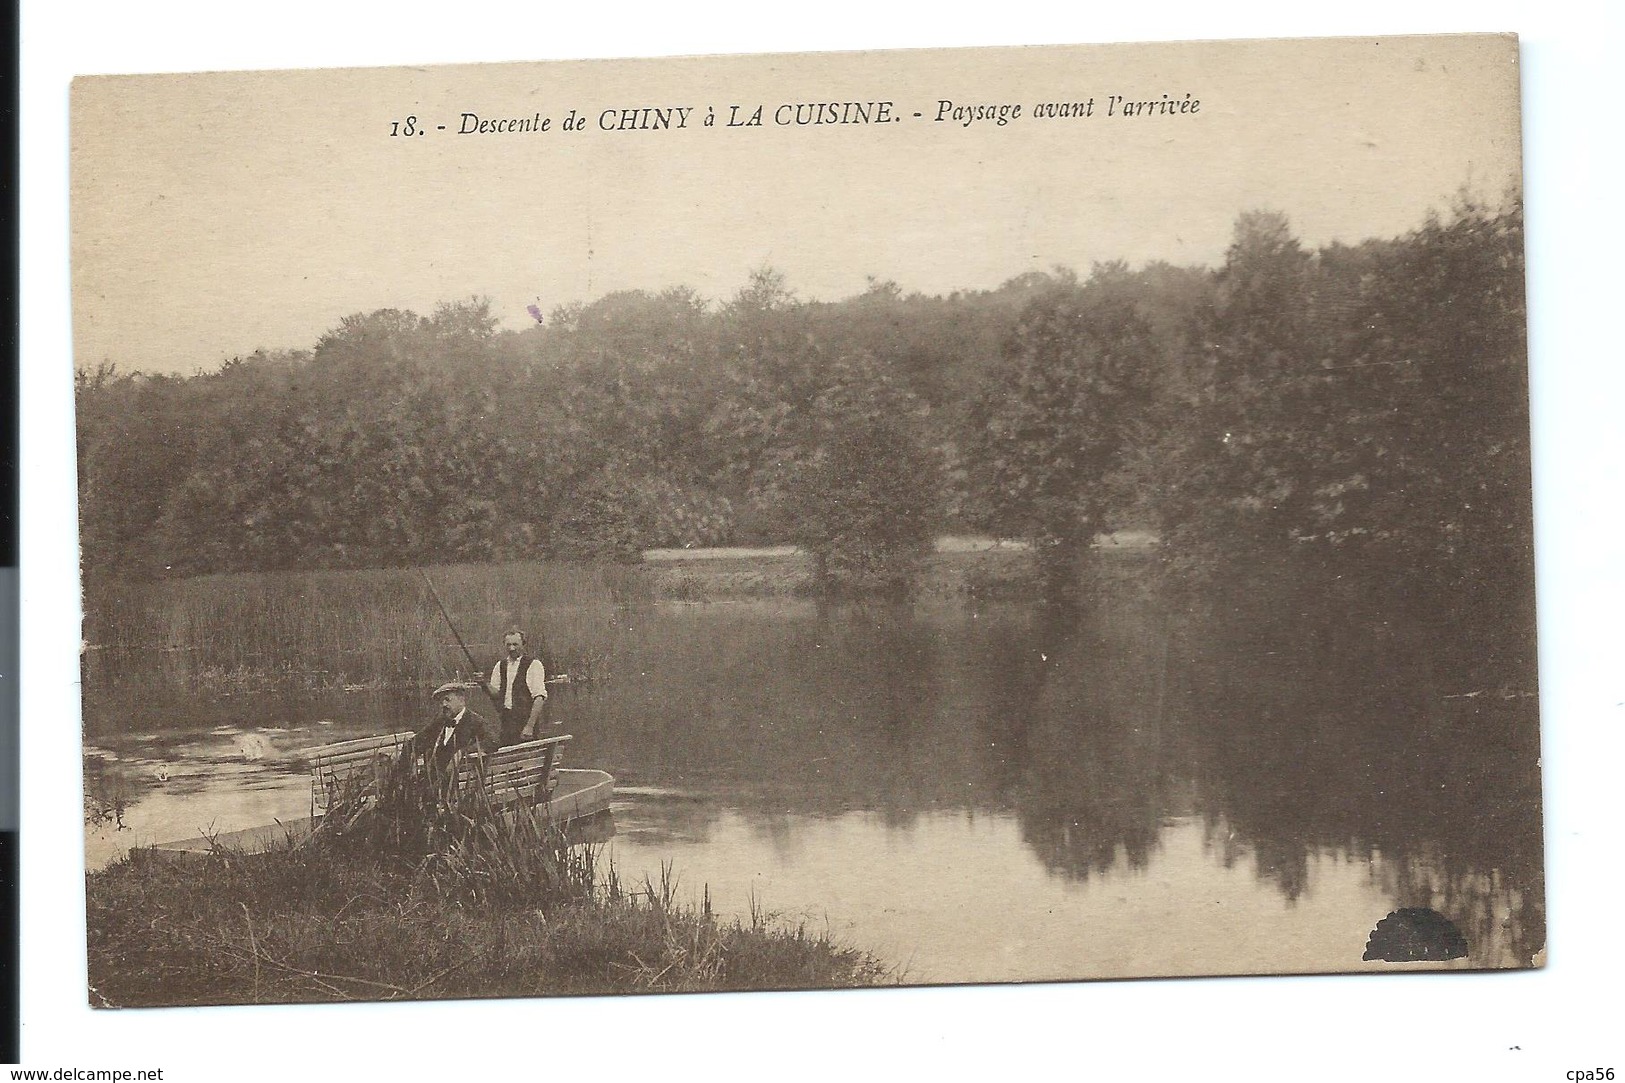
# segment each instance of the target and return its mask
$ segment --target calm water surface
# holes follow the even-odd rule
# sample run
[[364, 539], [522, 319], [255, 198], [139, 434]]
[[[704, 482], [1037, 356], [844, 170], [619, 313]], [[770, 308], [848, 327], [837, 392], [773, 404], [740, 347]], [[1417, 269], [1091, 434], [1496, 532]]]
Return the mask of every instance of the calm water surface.
[[[900, 964], [908, 981], [934, 982], [1231, 972], [1357, 970], [1373, 923], [1398, 906], [1433, 906], [1463, 929], [1475, 966], [1525, 966], [1544, 942], [1535, 706], [1524, 689], [1483, 689], [1402, 637], [1338, 640], [1173, 616], [1142, 592], [1121, 588], [1087, 618], [1049, 619], [1033, 606], [946, 604], [825, 609], [793, 600], [604, 608], [610, 677], [589, 691], [557, 694], [553, 714], [575, 738], [565, 765], [606, 769], [617, 777], [616, 838], [606, 849], [625, 880], [637, 882], [672, 861], [686, 897], [707, 886], [716, 908], [746, 914], [753, 903]], [[87, 860], [95, 869], [135, 844], [230, 830], [309, 814], [302, 749], [350, 736], [406, 728], [427, 718], [427, 705], [410, 697], [362, 693], [317, 698], [246, 696], [113, 720], [89, 710], [86, 773], [91, 797], [125, 794], [124, 826], [87, 827]]]

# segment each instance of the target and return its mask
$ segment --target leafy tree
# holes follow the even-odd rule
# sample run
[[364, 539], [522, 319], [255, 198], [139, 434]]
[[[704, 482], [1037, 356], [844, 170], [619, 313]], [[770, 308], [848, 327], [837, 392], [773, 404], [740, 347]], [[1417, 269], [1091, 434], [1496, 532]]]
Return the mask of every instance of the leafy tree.
[[1422, 227], [1383, 251], [1375, 262], [1349, 344], [1340, 391], [1343, 408], [1331, 429], [1344, 459], [1330, 483], [1338, 486], [1335, 500], [1325, 500], [1311, 529], [1380, 563], [1386, 576], [1410, 591], [1429, 591], [1450, 607], [1501, 602], [1526, 615], [1533, 598], [1531, 480], [1521, 208], [1513, 195], [1501, 207], [1462, 197], [1448, 216], [1432, 216]]
[[791, 538], [814, 556], [818, 588], [825, 593], [875, 592], [905, 597], [912, 589], [940, 517], [939, 464], [921, 433], [923, 415], [915, 399], [874, 357], [841, 358], [828, 367], [829, 384], [817, 395], [784, 486], [785, 517], [793, 524]]
[[999, 366], [979, 397], [969, 436], [973, 490], [982, 497], [980, 521], [1000, 533], [1024, 533], [1039, 547], [1050, 596], [1065, 597], [1095, 534], [1103, 529], [1111, 507], [1106, 478], [1118, 468], [1152, 397], [1159, 353], [1156, 337], [1140, 306], [1140, 285], [1121, 263], [1097, 266], [1086, 284], [1064, 279], [1033, 300], [1023, 312]]
[[741, 526], [748, 540], [766, 541], [783, 537], [791, 525], [782, 518], [782, 485], [787, 470], [795, 463], [816, 398], [825, 385], [828, 355], [811, 328], [809, 307], [799, 302], [776, 270], [762, 268], [752, 272], [749, 282], [718, 313], [716, 348], [717, 391], [700, 440], [706, 452], [702, 474], [717, 491], [732, 500], [741, 513]]
[[1263, 538], [1283, 536], [1305, 493], [1297, 472], [1303, 461], [1301, 438], [1313, 428], [1302, 409], [1299, 379], [1315, 367], [1315, 344], [1306, 320], [1313, 256], [1302, 249], [1284, 216], [1270, 212], [1249, 212], [1239, 217], [1224, 265], [1215, 277], [1215, 303], [1197, 330], [1199, 364], [1205, 371], [1195, 411], [1192, 415], [1172, 488], [1176, 494], [1176, 547], [1191, 545], [1193, 532], [1241, 548], [1256, 546]]
[[1212, 317], [1198, 320], [1184, 390], [1165, 401], [1163, 435], [1133, 460], [1131, 472], [1152, 493], [1169, 551], [1186, 567], [1206, 570], [1237, 562], [1313, 572], [1322, 591], [1351, 591], [1390, 605], [1463, 616], [1470, 612], [1532, 628], [1532, 553], [1521, 212], [1514, 197], [1498, 208], [1468, 199], [1401, 238], [1305, 252], [1277, 215], [1244, 215], [1216, 286]]
[[74, 375], [77, 415], [78, 498], [81, 511], [80, 545], [87, 571], [103, 568], [139, 578], [162, 570], [162, 556], [145, 544], [161, 520], [177, 483], [190, 470], [197, 454], [198, 420], [191, 408], [188, 382], [179, 378], [119, 372], [111, 363]]

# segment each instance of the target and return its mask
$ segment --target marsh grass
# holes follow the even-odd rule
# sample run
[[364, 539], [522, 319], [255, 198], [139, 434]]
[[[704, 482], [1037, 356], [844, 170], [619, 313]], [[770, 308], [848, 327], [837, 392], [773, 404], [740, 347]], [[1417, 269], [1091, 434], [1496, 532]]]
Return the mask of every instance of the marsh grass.
[[[116, 717], [124, 704], [180, 704], [192, 698], [422, 688], [468, 674], [468, 664], [417, 569], [250, 573], [137, 583], [100, 578], [87, 583], [83, 679], [89, 715]], [[570, 673], [575, 689], [608, 677], [612, 662], [599, 645], [607, 614], [640, 598], [640, 583], [630, 570], [607, 565], [559, 563], [448, 566], [426, 569], [479, 666], [500, 656], [502, 635], [512, 626], [526, 630], [554, 672]]]
[[314, 836], [252, 855], [223, 852], [178, 867], [150, 857], [122, 862], [87, 878], [88, 959], [92, 1004], [108, 1006], [289, 1002], [861, 986], [897, 981], [897, 972], [871, 956], [778, 920], [753, 903], [748, 918], [719, 919], [706, 890], [698, 907], [678, 900], [678, 878], [669, 864], [635, 888], [627, 887], [598, 847], [575, 844], [527, 809], [500, 815], [479, 786], [450, 796], [431, 779], [401, 770], [364, 783], [338, 799]]

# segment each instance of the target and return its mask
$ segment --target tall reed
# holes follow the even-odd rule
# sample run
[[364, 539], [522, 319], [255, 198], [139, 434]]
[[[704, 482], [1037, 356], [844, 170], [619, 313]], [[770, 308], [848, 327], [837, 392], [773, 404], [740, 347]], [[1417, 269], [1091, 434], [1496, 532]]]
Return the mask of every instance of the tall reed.
[[554, 667], [581, 677], [605, 670], [599, 634], [617, 605], [637, 595], [637, 581], [615, 567], [561, 562], [360, 571], [249, 573], [143, 583], [97, 579], [87, 588], [83, 679], [88, 703], [138, 698], [177, 701], [201, 694], [431, 686], [454, 675], [469, 676], [467, 661], [423, 581], [432, 578], [460, 634], [482, 668], [500, 656], [503, 634], [517, 626]]

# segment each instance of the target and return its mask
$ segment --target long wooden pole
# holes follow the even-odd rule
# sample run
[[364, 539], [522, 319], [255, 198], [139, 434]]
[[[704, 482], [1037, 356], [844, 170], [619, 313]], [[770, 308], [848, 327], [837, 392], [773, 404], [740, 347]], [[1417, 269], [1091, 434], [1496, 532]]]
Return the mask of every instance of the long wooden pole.
[[501, 705], [491, 691], [483, 672], [474, 659], [449, 614], [439, 594], [426, 571], [420, 569], [420, 573], [444, 619], [452, 633], [480, 687], [484, 691], [498, 715], [497, 722], [501, 724]]

